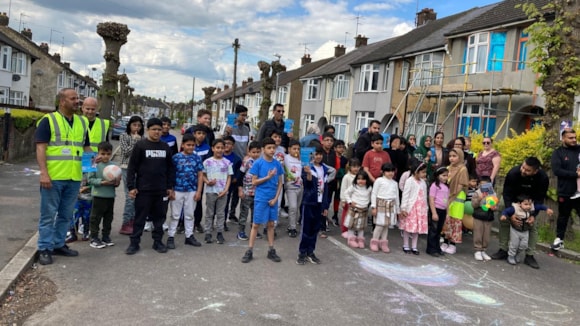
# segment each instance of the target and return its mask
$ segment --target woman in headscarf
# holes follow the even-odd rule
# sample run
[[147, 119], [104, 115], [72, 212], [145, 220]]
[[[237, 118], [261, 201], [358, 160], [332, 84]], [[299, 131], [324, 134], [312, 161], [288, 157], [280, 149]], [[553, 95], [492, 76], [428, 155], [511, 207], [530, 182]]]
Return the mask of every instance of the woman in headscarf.
[[416, 149], [413, 153], [413, 157], [421, 162], [427, 164], [427, 177], [428, 181], [431, 180], [432, 172], [432, 163], [431, 156], [432, 154], [431, 149], [432, 141], [432, 137], [427, 135], [423, 135]]
[[[467, 188], [469, 180], [467, 169], [464, 163], [464, 154], [463, 150], [454, 148], [449, 151], [449, 158], [450, 164], [448, 167], [449, 175], [448, 173], [449, 198], [448, 202], [451, 208], [452, 203], [457, 200], [458, 202], [465, 201], [465, 191]], [[445, 241], [442, 245], [441, 250], [449, 254], [454, 254], [456, 251], [456, 244], [462, 242], [462, 228], [463, 224], [461, 218], [450, 216], [451, 209], [448, 210], [448, 215], [444, 227]]]
[[408, 134], [407, 140], [406, 149], [410, 156], [412, 156], [414, 151], [417, 149], [417, 140], [415, 135], [414, 134], [410, 134], [409, 136]]
[[406, 151], [400, 149], [401, 140], [399, 136], [394, 134], [390, 136], [389, 148], [385, 150], [389, 155], [393, 164], [394, 164], [396, 169], [396, 173], [394, 179], [399, 182], [400, 177], [404, 171], [408, 170], [408, 160]]

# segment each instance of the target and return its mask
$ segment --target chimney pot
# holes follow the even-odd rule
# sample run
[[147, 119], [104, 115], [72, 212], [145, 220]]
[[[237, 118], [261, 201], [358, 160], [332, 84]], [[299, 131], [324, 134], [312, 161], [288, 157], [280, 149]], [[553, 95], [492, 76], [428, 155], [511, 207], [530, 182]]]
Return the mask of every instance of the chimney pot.
[[252, 77], [248, 77], [247, 82], [249, 83], [253, 83], [253, 81], [254, 81]]
[[41, 43], [39, 47], [40, 47], [43, 52], [47, 53], [49, 52], [49, 48], [48, 44], [43, 42], [44, 43]]
[[4, 11], [0, 15], [0, 26], [8, 26], [9, 24], [9, 18]]
[[24, 28], [21, 32], [21, 34], [30, 40], [32, 40], [32, 33], [31, 29], [27, 28]]
[[435, 21], [437, 17], [437, 13], [431, 8], [425, 8], [416, 14], [416, 26], [419, 27], [424, 25], [430, 22], [431, 21]]
[[229, 89], [229, 85], [227, 84], [225, 84], [224, 87], [224, 91]]
[[57, 62], [60, 62], [61, 58], [60, 54], [59, 53], [55, 53], [54, 52], [53, 57]]
[[355, 48], [358, 48], [362, 46], [366, 46], [368, 41], [368, 38], [360, 34], [355, 37]]
[[340, 44], [335, 47], [334, 57], [338, 58], [339, 57], [345, 54], [346, 49], [342, 44], [341, 46]]
[[305, 54], [301, 59], [301, 65], [304, 65], [312, 62], [311, 58], [309, 54]]

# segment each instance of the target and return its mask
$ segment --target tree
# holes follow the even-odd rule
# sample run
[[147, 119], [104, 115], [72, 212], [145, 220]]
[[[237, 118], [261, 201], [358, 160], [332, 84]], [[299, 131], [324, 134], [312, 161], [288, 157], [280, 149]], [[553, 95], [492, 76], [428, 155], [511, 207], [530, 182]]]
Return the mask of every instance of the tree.
[[262, 84], [261, 89], [262, 97], [262, 101], [260, 105], [259, 117], [259, 121], [258, 126], [260, 126], [267, 120], [268, 116], [269, 109], [272, 104], [271, 99], [271, 94], [275, 86], [275, 79], [278, 73], [286, 71], [286, 67], [278, 61], [274, 61], [270, 64], [264, 61], [259, 61], [258, 66], [261, 72], [261, 78]]
[[211, 111], [212, 107], [212, 102], [211, 97], [215, 91], [216, 89], [215, 87], [212, 86], [201, 88], [204, 93], [204, 96], [203, 103], [205, 103], [206, 109]]
[[[127, 42], [127, 36], [130, 32], [127, 25], [113, 22], [106, 22], [97, 24], [97, 32], [104, 40], [106, 48], [103, 56], [106, 62], [106, 67], [103, 76], [102, 86], [99, 95], [100, 98], [101, 116], [110, 120], [113, 104], [118, 91], [118, 84], [119, 76], [117, 75], [120, 62], [119, 56], [121, 47]], [[121, 104], [118, 102], [117, 107]]]
[[554, 148], [558, 146], [559, 139], [558, 132], [561, 120], [572, 120], [575, 96], [580, 94], [580, 37], [580, 0], [553, 0], [541, 8], [537, 8], [534, 3], [526, 3], [521, 6], [530, 19], [535, 19], [534, 23], [527, 28], [529, 35], [529, 42], [533, 47], [529, 54], [533, 71], [539, 74], [537, 83], [545, 92], [546, 109], [543, 123], [547, 132], [544, 144], [549, 148]]

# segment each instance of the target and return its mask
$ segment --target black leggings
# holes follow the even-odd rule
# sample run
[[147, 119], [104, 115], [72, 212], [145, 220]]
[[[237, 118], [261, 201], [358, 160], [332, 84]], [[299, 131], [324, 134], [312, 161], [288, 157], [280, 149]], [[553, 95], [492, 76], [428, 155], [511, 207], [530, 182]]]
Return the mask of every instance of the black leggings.
[[441, 253], [440, 244], [440, 238], [441, 234], [446, 218], [446, 210], [435, 208], [438, 216], [438, 221], [433, 221], [431, 211], [429, 211], [428, 218], [428, 223], [429, 221], [428, 227], [427, 246], [426, 251], [428, 254]]

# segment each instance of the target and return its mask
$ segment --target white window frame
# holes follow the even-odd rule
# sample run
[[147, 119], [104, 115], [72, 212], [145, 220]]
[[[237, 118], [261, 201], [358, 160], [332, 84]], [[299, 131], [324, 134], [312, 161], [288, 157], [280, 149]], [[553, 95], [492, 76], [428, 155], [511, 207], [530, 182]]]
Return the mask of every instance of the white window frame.
[[389, 82], [388, 78], [389, 79], [390, 66], [388, 62], [384, 64], [386, 65], [385, 66], [383, 80], [383, 89], [384, 91], [388, 91]]
[[4, 70], [9, 71], [11, 70], [12, 48], [8, 46], [1, 46], [0, 49], [0, 70]]
[[287, 99], [288, 87], [286, 86], [282, 86], [278, 88], [278, 96], [277, 103], [286, 104]]
[[59, 88], [64, 88], [65, 86], [65, 79], [66, 73], [65, 71], [61, 71], [58, 75], [58, 77], [57, 84]]
[[315, 115], [313, 114], [305, 114], [303, 117], [303, 121], [302, 136], [305, 136], [309, 125], [313, 123], [315, 123]]
[[436, 53], [427, 53], [416, 56], [414, 65], [413, 78], [412, 78], [414, 87], [420, 86], [433, 85], [440, 85], [442, 78], [442, 72], [444, 55], [441, 51]]
[[348, 76], [344, 75], [345, 74], [341, 74], [336, 76], [334, 82], [333, 99], [345, 99], [349, 97], [349, 84], [350, 80], [349, 80]]
[[410, 65], [409, 62], [405, 61], [403, 61], [401, 68], [401, 78], [399, 86], [399, 90], [407, 90], [408, 86], [409, 76]]
[[411, 115], [408, 128], [410, 134], [415, 134], [420, 138], [424, 135], [433, 135], [436, 130], [435, 112], [417, 112], [412, 114], [416, 114], [415, 118]]
[[307, 95], [306, 100], [318, 100], [320, 95], [319, 93], [320, 87], [320, 80], [318, 79], [309, 79], [307, 82]]
[[335, 138], [343, 140], [346, 139], [346, 133], [347, 123], [348, 117], [346, 116], [334, 115], [332, 116], [331, 117], [331, 123], [333, 127], [334, 125], [335, 131]]
[[375, 112], [373, 111], [357, 111], [356, 114], [355, 126], [355, 130], [362, 130], [363, 128], [367, 128], [372, 120], [375, 120]]
[[486, 72], [487, 68], [488, 54], [490, 46], [490, 35], [488, 32], [484, 32], [471, 35], [468, 37], [467, 46], [466, 64], [468, 65], [468, 69], [464, 70], [472, 74], [477, 73], [482, 73]]
[[12, 72], [19, 75], [26, 75], [27, 73], [27, 55], [21, 52], [13, 52], [12, 54], [11, 69]]
[[359, 86], [359, 92], [373, 92], [378, 91], [379, 84], [380, 66], [379, 64], [365, 64], [361, 66], [361, 72]]
[[0, 87], [0, 104], [7, 104], [9, 101], [9, 88], [5, 87]]
[[263, 101], [262, 95], [261, 93], [257, 93], [256, 96], [255, 108], [259, 108], [258, 109], [261, 107], [262, 99]]
[[24, 92], [20, 91], [10, 91], [10, 95], [9, 104], [22, 106], [24, 105], [23, 102]]

